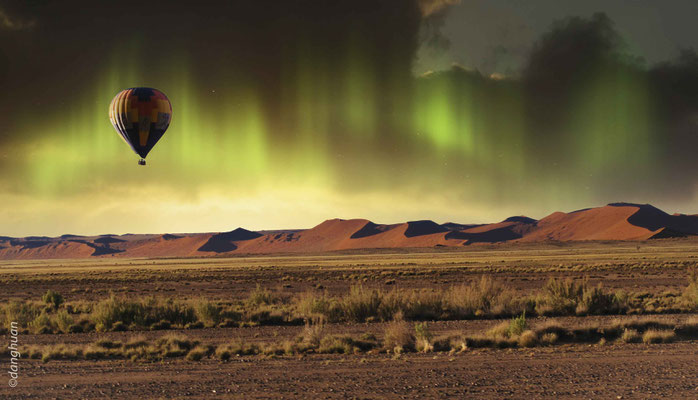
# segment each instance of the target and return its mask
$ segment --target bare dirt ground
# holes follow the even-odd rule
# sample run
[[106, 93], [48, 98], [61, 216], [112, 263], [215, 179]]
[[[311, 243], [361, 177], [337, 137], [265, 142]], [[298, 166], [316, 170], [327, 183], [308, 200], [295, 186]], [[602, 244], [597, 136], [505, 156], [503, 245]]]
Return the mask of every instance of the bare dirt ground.
[[[54, 360], [47, 363], [22, 358], [18, 388], [12, 388], [0, 380], [0, 398], [283, 398], [623, 398], [698, 398], [698, 341], [683, 341], [661, 344], [566, 344], [528, 349], [473, 349], [460, 353], [404, 354], [396, 358], [389, 354], [267, 356], [238, 356], [227, 362], [206, 358], [200, 361], [188, 361], [182, 358], [159, 362]], [[331, 294], [344, 294], [354, 284], [385, 288], [444, 288], [491, 274], [522, 293], [539, 288], [551, 277], [589, 277], [591, 284], [602, 283], [605, 288], [654, 293], [680, 293], [686, 284], [686, 268], [698, 263], [698, 243], [694, 240], [662, 240], [654, 242], [484, 246], [461, 249], [434, 249], [200, 259], [112, 259], [5, 262], [0, 264], [0, 302], [39, 299], [49, 288], [63, 294], [67, 301], [103, 299], [111, 293], [129, 296], [163, 296], [181, 299], [204, 297], [222, 300], [242, 299], [257, 285], [291, 296], [311, 288], [323, 288]], [[180, 331], [188, 337], [215, 345], [239, 337], [251, 342], [290, 339], [300, 334], [301, 326], [259, 326], [255, 327], [194, 329]], [[86, 344], [103, 338], [125, 341], [137, 334], [156, 339], [165, 331], [19, 335], [21, 345]], [[494, 320], [432, 321], [430, 327], [436, 335], [482, 331], [501, 321]], [[347, 334], [375, 333], [380, 336], [384, 323], [328, 324], [329, 332]], [[619, 316], [557, 317], [566, 325], [604, 324]], [[652, 319], [680, 322], [696, 314], [659, 314]], [[0, 360], [4, 372], [9, 361], [5, 356]], [[532, 319], [531, 324], [544, 323], [544, 319]]]
[[208, 360], [195, 363], [184, 361], [156, 363], [137, 363], [117, 361], [59, 361], [43, 364], [39, 361], [24, 362], [20, 386], [13, 389], [3, 386], [0, 395], [8, 399], [47, 398], [210, 398], [222, 397], [243, 398], [338, 398], [348, 399], [469, 398], [698, 398], [698, 342], [656, 345], [568, 346], [554, 348], [507, 350], [481, 350], [453, 356], [443, 353], [434, 355], [412, 354], [395, 360], [386, 355], [346, 356], [312, 356], [270, 359], [255, 357], [243, 357], [224, 363]]

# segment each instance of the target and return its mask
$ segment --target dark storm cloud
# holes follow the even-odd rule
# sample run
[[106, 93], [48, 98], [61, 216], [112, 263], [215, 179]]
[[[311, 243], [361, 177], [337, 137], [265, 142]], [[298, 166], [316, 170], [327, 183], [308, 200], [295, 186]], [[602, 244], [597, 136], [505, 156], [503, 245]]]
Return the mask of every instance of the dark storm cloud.
[[450, 48], [451, 44], [450, 39], [443, 34], [442, 30], [445, 23], [446, 11], [438, 11], [440, 12], [435, 12], [424, 18], [420, 32], [420, 38], [421, 44], [431, 50], [438, 52], [444, 52]]
[[[453, 108], [452, 121], [465, 114], [466, 127], [458, 126], [444, 132], [462, 137], [479, 144], [475, 156], [453, 159], [467, 171], [506, 170], [498, 185], [506, 193], [511, 193], [548, 182], [559, 182], [558, 187], [570, 185], [602, 201], [630, 198], [646, 201], [689, 201], [695, 196], [698, 140], [698, 57], [694, 50], [684, 50], [678, 59], [652, 66], [632, 53], [608, 16], [599, 13], [589, 18], [571, 17], [558, 21], [533, 46], [521, 75], [500, 81], [490, 79], [476, 71], [458, 68], [433, 74], [419, 81], [419, 93], [442, 93]], [[523, 156], [523, 178], [510, 179], [505, 176], [512, 171], [506, 159]], [[478, 158], [488, 147], [495, 157], [484, 162]], [[426, 105], [439, 95], [425, 95], [419, 100]], [[463, 171], [455, 167], [450, 173], [455, 180]], [[522, 124], [514, 122], [520, 110], [524, 111]]]
[[450, 39], [444, 35], [443, 30], [448, 13], [451, 7], [460, 3], [460, 0], [419, 0], [419, 7], [423, 17], [419, 34], [420, 41], [420, 45], [436, 55], [443, 54], [450, 48], [451, 44]]
[[[661, 193], [668, 197], [690, 199], [697, 181], [693, 172], [698, 168], [698, 161], [693, 150], [698, 146], [698, 57], [693, 49], [684, 49], [678, 59], [647, 67], [645, 60], [631, 53], [625, 41], [607, 15], [598, 13], [589, 18], [571, 17], [556, 22], [551, 29], [536, 42], [524, 69], [522, 83], [525, 88], [528, 119], [531, 125], [529, 154], [538, 154], [537, 160], [551, 168], [563, 167], [571, 171], [593, 171], [599, 175], [594, 178], [597, 190], [606, 197], [627, 195], [652, 196]], [[620, 116], [626, 106], [644, 97], [648, 105], [644, 111], [652, 116], [640, 114]], [[569, 148], [570, 142], [582, 147], [586, 144], [586, 165], [569, 163], [569, 155], [576, 150]], [[584, 126], [586, 122], [580, 115], [588, 116], [588, 108], [595, 108], [595, 125]], [[603, 163], [594, 171], [593, 164], [595, 154], [606, 154]], [[580, 92], [586, 95], [587, 109], [580, 110]], [[580, 141], [579, 135], [583, 129], [582, 140], [597, 141], [593, 144]], [[646, 126], [635, 122], [648, 117]], [[590, 87], [597, 87], [596, 91], [589, 94]]]
[[649, 71], [649, 77], [655, 98], [654, 102], [661, 121], [659, 134], [662, 140], [658, 143], [658, 147], [663, 153], [662, 163], [659, 167], [666, 172], [667, 179], [662, 180], [660, 184], [675, 188], [690, 183], [697, 184], [695, 172], [698, 168], [698, 158], [695, 153], [698, 148], [698, 55], [694, 49], [683, 49], [675, 61], [658, 64]]
[[11, 15], [2, 8], [0, 8], [0, 30], [21, 30], [30, 29], [35, 26], [35, 21], [27, 21], [21, 20], [16, 17]]
[[442, 13], [450, 7], [458, 4], [462, 1], [459, 0], [419, 0], [418, 3], [423, 16], [428, 17], [433, 16], [431, 15]]
[[[161, 76], [178, 67], [174, 61], [186, 58], [191, 73], [202, 88], [218, 87], [222, 89], [246, 85], [260, 92], [264, 100], [274, 104], [283, 84], [294, 79], [293, 70], [300, 63], [317, 65], [331, 79], [344, 70], [347, 52], [352, 46], [359, 48], [377, 82], [392, 82], [409, 79], [411, 61], [417, 48], [422, 12], [417, 1], [395, 0], [376, 1], [372, 0], [333, 1], [317, 0], [263, 1], [206, 1], [202, 2], [140, 1], [99, 2], [82, 0], [54, 2], [35, 1], [14, 3], [13, 12], [37, 22], [33, 29], [22, 36], [0, 36], [0, 56], [7, 61], [1, 70], [0, 83], [14, 95], [0, 98], [0, 120], [7, 124], [21, 114], [20, 109], [33, 108], [36, 115], [46, 114], [66, 103], [66, 96], [74, 95], [95, 82], [112, 53], [126, 54], [121, 61], [125, 69], [136, 64], [148, 70], [149, 76]], [[16, 27], [20, 20], [11, 19], [4, 23]], [[443, 9], [438, 1], [427, 10]], [[7, 136], [11, 129], [4, 129], [2, 134]]]

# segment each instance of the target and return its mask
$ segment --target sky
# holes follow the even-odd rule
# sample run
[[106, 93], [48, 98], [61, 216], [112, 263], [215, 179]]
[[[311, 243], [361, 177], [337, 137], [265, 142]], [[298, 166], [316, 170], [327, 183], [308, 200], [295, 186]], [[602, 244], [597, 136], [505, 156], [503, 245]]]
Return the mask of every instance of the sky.
[[[695, 53], [698, 27], [689, 18], [698, 11], [695, 1], [551, 1], [360, 0], [328, 2], [319, 0], [261, 1], [203, 1], [194, 6], [172, 1], [34, 1], [0, 1], [0, 203], [0, 236], [228, 231], [240, 226], [250, 229], [309, 228], [329, 218], [367, 218], [382, 224], [421, 219], [469, 223], [491, 222], [522, 213], [537, 219], [558, 210], [566, 211], [620, 201], [650, 203], [671, 212], [698, 213], [698, 162], [694, 154], [698, 144], [698, 58]], [[142, 167], [108, 121], [109, 102], [120, 90], [138, 86], [154, 87], [168, 95], [173, 107], [172, 124]]]

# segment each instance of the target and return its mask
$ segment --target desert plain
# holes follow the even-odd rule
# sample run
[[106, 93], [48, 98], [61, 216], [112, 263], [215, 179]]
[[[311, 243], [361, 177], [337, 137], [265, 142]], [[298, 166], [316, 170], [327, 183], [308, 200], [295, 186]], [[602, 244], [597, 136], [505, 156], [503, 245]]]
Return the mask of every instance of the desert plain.
[[[38, 260], [7, 260], [0, 264], [0, 296], [5, 320], [24, 319], [18, 338], [22, 354], [17, 388], [0, 385], [1, 398], [366, 398], [698, 398], [698, 322], [695, 267], [698, 261], [698, 241], [694, 237], [636, 241], [601, 241], [491, 244], [475, 246], [362, 250], [175, 258], [105, 258]], [[9, 364], [9, 354], [5, 351], [2, 364]]]

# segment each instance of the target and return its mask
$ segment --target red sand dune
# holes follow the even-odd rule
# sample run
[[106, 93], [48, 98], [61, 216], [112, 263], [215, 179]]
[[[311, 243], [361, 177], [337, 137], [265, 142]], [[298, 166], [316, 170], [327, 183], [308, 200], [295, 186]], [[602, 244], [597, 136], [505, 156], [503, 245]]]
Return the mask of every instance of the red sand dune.
[[160, 235], [154, 238], [134, 242], [133, 245], [127, 245], [123, 246], [124, 256], [133, 257], [183, 257], [201, 255], [197, 251], [213, 234], [197, 234], [195, 235]]
[[536, 225], [536, 221], [526, 217], [512, 217], [499, 223], [487, 224], [452, 232], [446, 235], [446, 237], [462, 239], [466, 242], [463, 244], [486, 243], [493, 243], [502, 242], [519, 239], [534, 229]]
[[452, 223], [438, 224], [432, 221], [415, 221], [389, 225], [377, 224], [364, 219], [332, 219], [306, 230], [255, 232], [239, 228], [229, 232], [215, 233], [147, 235], [106, 235], [91, 237], [64, 235], [58, 238], [36, 237], [18, 238], [0, 237], [0, 259], [30, 259], [108, 257], [169, 257], [210, 256], [232, 254], [258, 254], [288, 252], [303, 253], [369, 248], [399, 248], [473, 245], [482, 243], [608, 240], [643, 240], [698, 235], [698, 215], [668, 214], [650, 205], [617, 203], [568, 213], [556, 212], [538, 221], [525, 217], [512, 217], [498, 223], [474, 225]]
[[568, 213], [557, 212], [539, 221], [535, 230], [520, 240], [529, 242], [547, 240], [569, 241], [578, 240], [645, 240], [651, 238], [656, 232], [645, 227], [633, 225], [627, 220], [638, 211], [638, 207], [624, 207], [606, 206], [597, 208]]
[[54, 242], [49, 242], [40, 246], [35, 247], [31, 246], [27, 247], [20, 245], [8, 245], [0, 248], [0, 259], [41, 259], [64, 258], [82, 258], [89, 257], [94, 253], [94, 249], [87, 244], [70, 241], [58, 241]]

